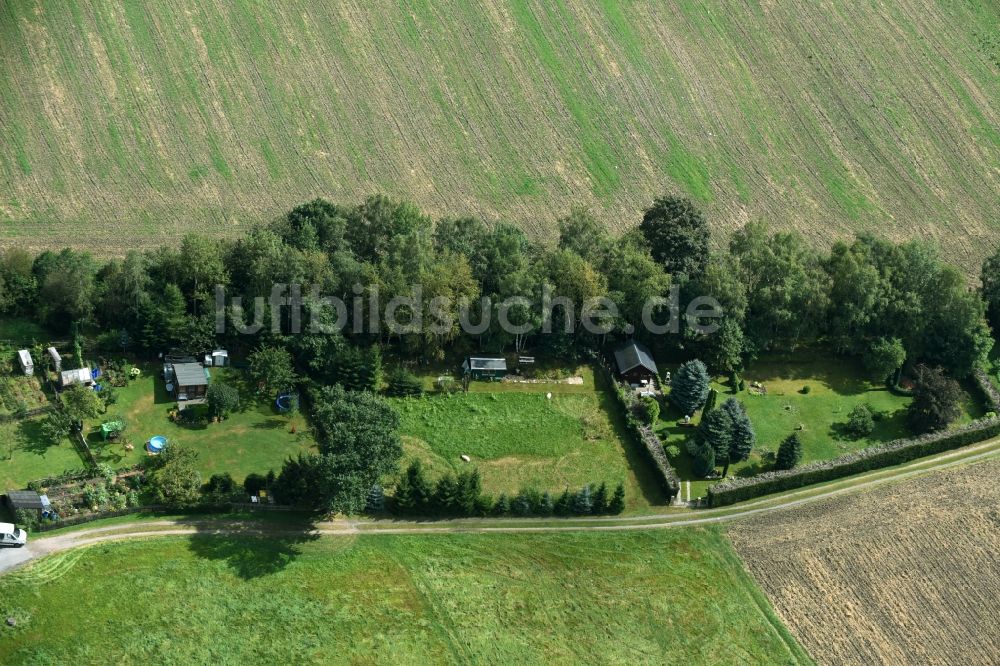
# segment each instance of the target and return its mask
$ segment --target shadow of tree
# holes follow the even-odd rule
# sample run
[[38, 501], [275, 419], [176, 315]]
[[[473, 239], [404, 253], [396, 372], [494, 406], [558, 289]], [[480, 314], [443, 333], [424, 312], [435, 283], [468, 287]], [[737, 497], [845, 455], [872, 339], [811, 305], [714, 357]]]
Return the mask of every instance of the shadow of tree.
[[872, 443], [883, 443], [906, 437], [911, 435], [906, 425], [906, 417], [907, 411], [904, 407], [893, 412], [883, 411], [876, 413], [874, 428], [871, 434], [861, 439], [849, 431], [847, 420], [831, 424], [828, 434], [833, 440], [845, 442], [865, 439]]
[[157, 366], [152, 366], [144, 368], [144, 371], [156, 373], [153, 380], [154, 386], [154, 404], [162, 404], [175, 403], [176, 399], [166, 389], [166, 383], [161, 374], [161, 368]]
[[98, 430], [93, 430], [85, 435], [88, 446], [98, 462], [105, 462], [113, 464], [119, 463], [126, 458], [121, 442], [104, 440]]
[[302, 545], [317, 540], [320, 536], [313, 531], [312, 523], [276, 525], [272, 527], [266, 524], [243, 525], [235, 523], [226, 526], [225, 531], [193, 520], [191, 524], [199, 528], [199, 533], [191, 536], [189, 548], [196, 556], [209, 560], [223, 560], [242, 580], [250, 580], [276, 573], [284, 569], [302, 553]]
[[42, 434], [42, 419], [23, 419], [18, 422], [17, 435], [17, 441], [14, 447], [25, 452], [43, 456], [50, 447], [59, 445], [51, 442]]
[[257, 429], [272, 430], [282, 429], [287, 425], [286, 421], [280, 418], [276, 418], [272, 417], [260, 422], [254, 424], [253, 428]]
[[616, 400], [609, 392], [614, 389], [609, 386], [599, 373], [595, 373], [595, 380], [599, 405], [601, 410], [608, 416], [615, 434], [622, 443], [627, 466], [633, 471], [644, 500], [651, 505], [662, 504], [666, 502], [666, 496], [646, 452], [642, 450], [643, 444], [635, 439], [628, 430], [621, 409]]

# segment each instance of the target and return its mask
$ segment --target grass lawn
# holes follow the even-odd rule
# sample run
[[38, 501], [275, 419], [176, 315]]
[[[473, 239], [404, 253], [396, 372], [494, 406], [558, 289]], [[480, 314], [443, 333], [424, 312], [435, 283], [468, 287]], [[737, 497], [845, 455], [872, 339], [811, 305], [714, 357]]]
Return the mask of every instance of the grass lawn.
[[[212, 381], [230, 383], [241, 391], [241, 409], [221, 423], [190, 425], [174, 423], [168, 417], [168, 413], [177, 406], [167, 393], [157, 365], [142, 365], [143, 375], [124, 388], [118, 389], [118, 402], [109, 408], [107, 415], [87, 422], [88, 442], [99, 459], [118, 467], [136, 463], [148, 456], [143, 444], [154, 435], [166, 436], [170, 445], [188, 446], [198, 451], [200, 468], [205, 480], [213, 473], [228, 472], [239, 481], [251, 472], [265, 473], [273, 468], [277, 472], [286, 458], [314, 447], [303, 415], [291, 417], [277, 412], [272, 403], [257, 400], [245, 385], [240, 372], [229, 368], [212, 368]], [[125, 415], [129, 425], [127, 435], [135, 447], [130, 453], [120, 444], [106, 444], [93, 428], [117, 414]], [[291, 423], [296, 425], [297, 433], [291, 434]]]
[[[806, 360], [793, 358], [793, 360], [765, 360], [754, 364], [743, 376], [746, 383], [759, 382], [767, 388], [767, 395], [755, 395], [745, 390], [735, 396], [744, 403], [756, 430], [758, 441], [757, 449], [747, 461], [730, 466], [730, 474], [751, 475], [768, 470], [762, 463], [760, 453], [764, 450], [776, 451], [781, 441], [801, 425], [802, 429], [797, 431], [803, 444], [803, 463], [831, 459], [848, 452], [911, 435], [905, 426], [905, 414], [910, 398], [893, 394], [882, 385], [868, 382], [857, 364], [847, 359]], [[672, 462], [683, 480], [692, 480], [692, 497], [700, 496], [713, 481], [696, 480], [684, 444], [685, 438], [695, 430], [676, 425], [680, 416], [674, 407], [663, 411], [658, 429], [666, 445], [677, 445], [682, 454]], [[858, 440], [848, 436], [843, 427], [851, 410], [861, 403], [867, 403], [880, 418], [870, 436]], [[963, 406], [963, 414], [956, 426], [983, 415], [983, 408], [972, 386], [966, 385], [969, 398]], [[728, 381], [718, 377], [712, 384], [719, 392], [719, 404], [733, 395]], [[809, 393], [803, 393], [804, 386], [809, 386]]]
[[574, 663], [809, 663], [744, 570], [724, 535], [717, 529], [677, 529], [651, 532], [541, 535], [372, 535], [312, 538], [302, 535], [262, 539], [207, 534], [100, 545], [52, 556], [0, 578], [0, 614], [17, 619], [17, 627], [0, 626], [5, 661], [12, 663]]
[[22, 489], [30, 481], [54, 475], [70, 469], [78, 469], [84, 466], [84, 462], [67, 437], [57, 445], [50, 445], [43, 441], [40, 432], [41, 417], [0, 423], [0, 493], [10, 489]]
[[[421, 458], [433, 476], [474, 466], [482, 473], [484, 489], [491, 494], [514, 493], [525, 487], [560, 492], [566, 487], [574, 489], [588, 483], [625, 484], [628, 509], [635, 509], [663, 501], [645, 459], [629, 439], [617, 417], [616, 405], [606, 391], [595, 389], [593, 374], [588, 370], [585, 385], [546, 384], [526, 385], [474, 382], [468, 394], [428, 395], [421, 398], [398, 399], [393, 402], [401, 416], [404, 445], [407, 456]], [[460, 461], [463, 453], [473, 458], [471, 464]], [[546, 398], [547, 391], [554, 393], [551, 400]]]

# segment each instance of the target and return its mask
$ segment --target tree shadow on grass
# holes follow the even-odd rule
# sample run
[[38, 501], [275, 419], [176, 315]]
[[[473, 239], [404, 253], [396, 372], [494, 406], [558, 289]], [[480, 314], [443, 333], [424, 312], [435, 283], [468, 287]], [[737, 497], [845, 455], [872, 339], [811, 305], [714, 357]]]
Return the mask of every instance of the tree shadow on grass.
[[263, 421], [255, 423], [252, 428], [264, 430], [276, 430], [284, 428], [286, 424], [286, 421], [280, 418], [272, 417], [273, 418], [268, 418]]
[[[891, 412], [885, 410], [876, 413], [874, 428], [871, 434], [863, 438], [858, 437], [849, 432], [847, 420], [831, 424], [829, 431], [830, 438], [841, 442], [858, 442], [858, 448], [863, 448], [878, 443], [884, 443], [910, 436], [906, 423], [907, 410], [902, 408]], [[862, 438], [866, 442], [860, 442]]]
[[609, 416], [616, 435], [622, 443], [627, 464], [634, 474], [638, 483], [640, 491], [648, 504], [652, 505], [665, 504], [667, 499], [647, 452], [643, 450], [643, 444], [637, 440], [627, 429], [618, 403], [609, 393], [611, 389], [601, 386], [598, 393], [600, 408]]
[[217, 524], [211, 525], [193, 520], [191, 524], [200, 530], [190, 538], [189, 547], [192, 553], [207, 560], [224, 561], [242, 580], [250, 580], [276, 573], [284, 569], [302, 553], [302, 545], [317, 540], [320, 536], [314, 532], [312, 524], [285, 523], [274, 525], [259, 522], [252, 525], [237, 523], [225, 526], [225, 531], [220, 531]]
[[51, 442], [44, 437], [42, 431], [42, 419], [23, 419], [18, 423], [17, 438], [19, 440], [14, 448], [29, 453], [36, 455], [44, 455], [51, 447], [59, 445]]
[[85, 435], [85, 439], [90, 449], [96, 460], [100, 463], [108, 463], [114, 465], [121, 463], [126, 457], [121, 441], [104, 440], [99, 430], [93, 430]]

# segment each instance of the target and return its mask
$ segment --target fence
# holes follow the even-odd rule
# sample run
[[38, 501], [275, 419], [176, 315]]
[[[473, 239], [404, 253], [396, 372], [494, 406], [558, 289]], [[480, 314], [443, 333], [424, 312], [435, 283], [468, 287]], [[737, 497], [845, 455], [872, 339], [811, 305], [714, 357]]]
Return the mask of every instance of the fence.
[[270, 511], [297, 512], [302, 510], [293, 506], [274, 504], [259, 504], [239, 502], [204, 505], [179, 509], [173, 509], [160, 505], [154, 505], [128, 508], [120, 510], [99, 512], [65, 518], [61, 518], [56, 521], [43, 521], [34, 528], [34, 532], [44, 532], [106, 519], [131, 515], [153, 515], [158, 514], [169, 515], [181, 512], [187, 515], [237, 512]]

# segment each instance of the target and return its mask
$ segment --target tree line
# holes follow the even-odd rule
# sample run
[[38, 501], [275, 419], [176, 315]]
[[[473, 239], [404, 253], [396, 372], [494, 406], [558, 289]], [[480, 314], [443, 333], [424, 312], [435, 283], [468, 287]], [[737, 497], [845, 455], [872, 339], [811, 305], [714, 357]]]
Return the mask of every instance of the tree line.
[[[175, 348], [195, 353], [223, 345], [246, 357], [259, 387], [272, 395], [301, 386], [320, 451], [288, 461], [275, 481], [277, 491], [293, 502], [346, 512], [363, 510], [375, 485], [396, 472], [401, 453], [397, 415], [376, 395], [388, 381], [393, 395], [418, 393], [419, 382], [399, 368], [384, 372], [383, 351], [411, 362], [427, 362], [471, 351], [519, 351], [529, 346], [534, 353], [572, 361], [634, 336], [673, 358], [703, 358], [715, 372], [736, 373], [761, 354], [816, 344], [861, 360], [874, 379], [890, 378], [907, 363], [942, 369], [959, 378], [985, 362], [993, 343], [989, 322], [1000, 326], [1000, 251], [983, 265], [983, 289], [970, 290], [962, 273], [942, 260], [936, 247], [927, 241], [890, 242], [865, 234], [821, 252], [795, 233], [772, 231], [756, 221], [734, 232], [726, 244], [713, 244], [707, 219], [689, 200], [669, 196], [655, 200], [632, 230], [615, 236], [584, 209], [574, 209], [560, 221], [554, 245], [532, 241], [518, 227], [466, 217], [434, 220], [409, 203], [376, 196], [352, 207], [315, 199], [232, 240], [189, 234], [179, 244], [101, 261], [74, 248], [32, 254], [15, 247], [0, 254], [0, 315], [34, 319], [55, 332], [82, 331], [101, 347], [154, 354]], [[268, 295], [275, 283], [318, 285], [322, 294], [350, 299], [377, 290], [383, 302], [421, 285], [426, 303], [443, 296], [454, 310], [462, 300], [488, 298], [494, 307], [515, 296], [524, 299], [506, 314], [513, 324], [532, 324], [532, 333], [503, 331], [496, 315], [481, 333], [463, 333], [455, 310], [452, 329], [401, 333], [348, 326], [333, 334], [265, 327], [255, 336], [242, 336], [231, 326], [216, 334], [215, 285], [246, 299]], [[683, 302], [709, 295], [723, 305], [718, 332], [706, 336], [682, 318], [677, 335], [654, 335], [642, 326], [643, 309], [650, 299], [666, 297], [676, 287]], [[694, 439], [705, 467], [740, 461], [753, 440], [738, 406], [728, 401], [705, 417], [704, 435]], [[546, 284], [580, 311], [589, 299], [606, 295], [619, 309], [607, 333], [595, 333], [555, 321], [549, 334], [540, 333], [542, 287]], [[709, 397], [700, 385], [673, 390], [687, 415]], [[232, 408], [233, 396], [216, 390], [211, 403], [220, 416]], [[926, 419], [947, 417], [948, 407], [924, 401]], [[306, 315], [331, 317], [304, 293]], [[658, 322], [671, 315], [665, 303], [652, 313]], [[554, 318], [570, 316], [557, 307]]]
[[[668, 352], [701, 358], [723, 373], [738, 370], [760, 354], [820, 343], [835, 352], [859, 357], [874, 376], [889, 376], [907, 360], [945, 368], [952, 376], [963, 376], [985, 360], [992, 345], [989, 323], [1000, 325], [1000, 252], [986, 261], [981, 290], [969, 290], [964, 274], [942, 260], [934, 243], [915, 240], [897, 244], [865, 234], [821, 252], [794, 232], [772, 232], [762, 223], [751, 223], [733, 233], [726, 247], [712, 249], [710, 228], [703, 214], [688, 200], [667, 196], [652, 203], [633, 230], [614, 236], [583, 208], [559, 220], [559, 239], [553, 246], [531, 241], [519, 228], [501, 222], [490, 226], [475, 218], [433, 220], [410, 204], [376, 196], [355, 207], [314, 200], [234, 240], [187, 235], [177, 248], [165, 247], [104, 261], [78, 250], [46, 251], [34, 256], [17, 247], [0, 255], [0, 314], [33, 318], [60, 332], [74, 322], [105, 337], [107, 344], [158, 352], [171, 347], [200, 350], [219, 345], [271, 344], [291, 352], [295, 366], [323, 383], [370, 383], [371, 347], [391, 345], [410, 360], [440, 360], [451, 349], [517, 350], [529, 345], [537, 352], [570, 358], [632, 335]], [[275, 283], [314, 284], [349, 303], [360, 284], [365, 292], [377, 290], [383, 302], [421, 284], [426, 304], [437, 295], [450, 299], [453, 329], [395, 334], [388, 330], [354, 332], [351, 323], [340, 333], [291, 335], [266, 328], [250, 342], [230, 330], [221, 340], [215, 333], [214, 285], [223, 285], [232, 295], [267, 296]], [[516, 296], [538, 305], [544, 283], [572, 302], [578, 313], [587, 299], [607, 295], [618, 307], [607, 335], [576, 329], [567, 334], [556, 320], [551, 334], [540, 334], [539, 307], [515, 306], [507, 314], [512, 324], [532, 323], [535, 332], [523, 334], [503, 332], [495, 315], [484, 332], [465, 335], [458, 325], [458, 300], [488, 297], [494, 306]], [[647, 333], [642, 326], [642, 308], [650, 298], [667, 296], [672, 286], [680, 290], [683, 303], [707, 294], [724, 306], [718, 333], [701, 336], [684, 320], [677, 336]], [[669, 315], [666, 306], [655, 313], [659, 322]]]

